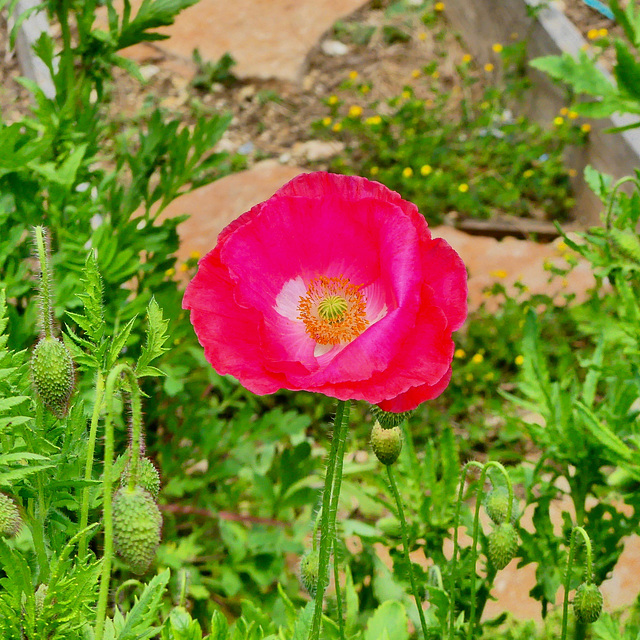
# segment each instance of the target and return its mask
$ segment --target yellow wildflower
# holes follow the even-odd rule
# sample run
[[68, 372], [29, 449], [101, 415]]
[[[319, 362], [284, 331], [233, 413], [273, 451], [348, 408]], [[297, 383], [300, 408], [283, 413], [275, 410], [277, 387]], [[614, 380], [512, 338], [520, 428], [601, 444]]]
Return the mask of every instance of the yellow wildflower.
[[413, 78], [417, 78], [420, 77], [421, 73], [420, 69], [414, 69], [413, 71], [412, 69], [411, 75]]
[[491, 371], [486, 374], [485, 374], [484, 378], [486, 381], [490, 381], [494, 379], [495, 377], [495, 372]]
[[405, 91], [402, 91], [401, 96], [403, 99], [407, 99], [411, 98], [411, 92], [407, 90], [403, 90]]
[[523, 177], [528, 179], [534, 175], [534, 171], [532, 169], [528, 169], [523, 172]]
[[342, 124], [341, 122], [337, 122], [333, 125], [332, 130], [335, 132], [340, 132], [342, 128]]
[[560, 113], [561, 116], [567, 116], [569, 112], [568, 108], [566, 107], [562, 107], [564, 108], [561, 108], [559, 113]]
[[380, 124], [382, 120], [380, 115], [376, 115], [366, 118], [365, 123], [371, 125], [376, 125]]
[[364, 94], [368, 93], [371, 89], [371, 88], [369, 85], [365, 84], [361, 86], [360, 87], [359, 89], [362, 94]]
[[379, 172], [379, 167], [375, 166], [373, 166], [372, 168], [371, 166], [370, 173], [372, 175], [377, 175]]
[[190, 258], [194, 260], [198, 260], [201, 256], [201, 254], [199, 251], [195, 250], [190, 252]]
[[462, 58], [462, 62], [466, 64], [470, 63], [472, 60], [472, 56], [469, 54], [464, 54]]
[[477, 353], [475, 354], [474, 354], [471, 360], [474, 364], [479, 364], [483, 362], [484, 358], [482, 354], [481, 353]]
[[329, 126], [332, 122], [332, 118], [327, 116], [322, 119], [322, 124], [325, 126]]
[[463, 348], [457, 348], [454, 353], [454, 357], [460, 359], [465, 357], [466, 353]]
[[363, 112], [362, 106], [358, 105], [351, 105], [348, 112], [349, 117], [356, 118], [361, 116]]
[[607, 37], [608, 35], [608, 31], [606, 28], [602, 28], [598, 30], [598, 37], [603, 38]]
[[170, 277], [174, 275], [175, 273], [175, 268], [170, 268], [165, 271], [165, 276]]
[[524, 356], [520, 354], [521, 355], [517, 355], [515, 359], [515, 363], [517, 366], [521, 366], [524, 362]]
[[589, 133], [591, 130], [591, 125], [589, 123], [585, 123], [580, 126], [582, 133]]
[[490, 272], [490, 276], [498, 278], [503, 279], [507, 277], [507, 271], [503, 269], [497, 269], [499, 270], [494, 270]]
[[501, 53], [503, 50], [503, 45], [500, 43], [494, 43], [492, 46], [492, 48], [493, 52], [497, 53]]
[[484, 70], [488, 73], [492, 72], [494, 70], [494, 66], [492, 63], [488, 63], [484, 65]]
[[568, 115], [569, 119], [575, 120], [576, 119], [580, 116], [579, 115], [576, 111], [571, 110], [573, 111], [569, 111]]
[[577, 170], [573, 168], [570, 168], [568, 171], [568, 175], [573, 178], [577, 176]]
[[420, 171], [421, 175], [425, 176], [429, 175], [432, 171], [432, 167], [430, 165], [426, 164], [421, 167]]
[[418, 35], [418, 39], [422, 41], [426, 40], [427, 36], [427, 33], [425, 32], [420, 32]]
[[189, 268], [187, 264], [188, 263], [182, 263], [179, 268], [180, 271], [182, 272], [186, 272]]
[[437, 70], [435, 70], [431, 75], [434, 79], [438, 79], [440, 76], [440, 72]]
[[587, 34], [587, 38], [591, 40], [598, 38], [598, 30], [594, 28], [588, 30]]
[[473, 374], [471, 373], [467, 373], [465, 376], [466, 381], [471, 382], [474, 378]]
[[359, 75], [357, 71], [353, 70], [349, 72], [348, 76], [350, 80], [355, 80], [357, 79]]
[[440, 12], [444, 11], [445, 7], [445, 6], [443, 2], [436, 2], [434, 6], [434, 10], [438, 12]]
[[328, 104], [333, 106], [337, 104], [339, 100], [337, 96], [333, 95], [328, 98]]
[[405, 167], [402, 172], [403, 177], [408, 178], [410, 178], [413, 174], [413, 169], [410, 167]]
[[553, 124], [557, 126], [561, 126], [564, 122], [564, 118], [560, 116], [559, 116], [555, 118], [554, 117]]
[[465, 183], [463, 183], [458, 186], [458, 188], [459, 192], [464, 193], [466, 193], [469, 189], [469, 185]]

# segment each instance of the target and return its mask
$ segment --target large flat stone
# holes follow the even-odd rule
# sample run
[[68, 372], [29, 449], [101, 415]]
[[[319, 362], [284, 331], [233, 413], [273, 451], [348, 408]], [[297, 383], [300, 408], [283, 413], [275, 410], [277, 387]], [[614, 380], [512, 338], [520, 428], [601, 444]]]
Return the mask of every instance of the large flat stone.
[[[238, 77], [273, 78], [295, 82], [301, 79], [307, 54], [316, 45], [323, 34], [338, 20], [368, 3], [363, 0], [201, 0], [197, 4], [187, 9], [179, 15], [173, 25], [159, 30], [171, 37], [156, 44], [170, 54], [190, 59], [194, 48], [198, 49], [204, 60], [215, 61], [228, 51], [238, 63], [233, 70]], [[135, 13], [141, 4], [141, 0], [133, 0], [131, 4]], [[132, 55], [139, 55], [139, 51], [134, 51]]]

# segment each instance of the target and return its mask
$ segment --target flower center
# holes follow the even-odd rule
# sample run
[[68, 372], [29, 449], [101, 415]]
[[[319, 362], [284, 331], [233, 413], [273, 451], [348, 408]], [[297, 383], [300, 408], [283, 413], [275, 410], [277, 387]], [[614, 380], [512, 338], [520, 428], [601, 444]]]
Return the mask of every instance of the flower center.
[[359, 286], [351, 284], [348, 278], [319, 276], [310, 282], [305, 296], [301, 296], [298, 305], [299, 319], [304, 322], [306, 331], [318, 344], [327, 345], [334, 345], [350, 342], [361, 334], [368, 326], [369, 322], [366, 317], [366, 301]]

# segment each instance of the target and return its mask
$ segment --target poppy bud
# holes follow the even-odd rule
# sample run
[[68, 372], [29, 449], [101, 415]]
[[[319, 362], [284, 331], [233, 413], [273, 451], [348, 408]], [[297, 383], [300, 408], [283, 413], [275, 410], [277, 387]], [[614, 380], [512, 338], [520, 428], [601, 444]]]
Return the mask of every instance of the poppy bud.
[[[152, 462], [147, 457], [141, 457], [138, 462], [138, 475], [136, 485], [149, 493], [153, 498], [157, 497], [160, 490], [160, 479], [158, 471]], [[121, 476], [121, 486], [124, 487], [128, 484], [129, 476], [130, 463], [128, 461]]]
[[590, 623], [594, 622], [599, 618], [603, 605], [603, 597], [600, 591], [596, 585], [592, 583], [582, 583], [577, 589], [574, 596], [573, 604], [575, 613], [578, 620], [583, 623]]
[[74, 368], [71, 356], [61, 339], [46, 337], [39, 341], [33, 351], [31, 359], [31, 372], [35, 388], [45, 407], [58, 418], [62, 418], [67, 414], [68, 402], [74, 387]]
[[500, 570], [506, 567], [515, 556], [518, 548], [518, 539], [517, 532], [511, 523], [502, 523], [495, 528], [488, 537], [488, 556], [491, 562], [496, 569]]
[[17, 507], [11, 498], [0, 492], [0, 536], [12, 537], [16, 535], [22, 526], [22, 521]]
[[402, 448], [402, 434], [399, 427], [387, 428], [383, 428], [377, 420], [371, 432], [371, 445], [374, 453], [380, 462], [386, 465], [392, 465], [398, 458]]
[[315, 551], [310, 551], [304, 554], [300, 563], [300, 581], [305, 590], [313, 597], [315, 596], [317, 587], [319, 571], [319, 553], [316, 549]]

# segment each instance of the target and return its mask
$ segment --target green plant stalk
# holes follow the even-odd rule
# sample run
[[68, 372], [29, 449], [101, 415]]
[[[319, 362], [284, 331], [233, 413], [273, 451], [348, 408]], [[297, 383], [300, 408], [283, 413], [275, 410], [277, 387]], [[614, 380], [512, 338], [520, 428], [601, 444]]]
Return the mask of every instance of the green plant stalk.
[[133, 391], [138, 388], [135, 374], [129, 365], [121, 364], [113, 368], [107, 377], [105, 391], [106, 410], [103, 485], [104, 539], [104, 548], [100, 581], [100, 586], [96, 611], [95, 640], [103, 640], [113, 551], [112, 486], [113, 482], [112, 473], [114, 450], [113, 406], [113, 398], [116, 384], [124, 373], [129, 379], [132, 407], [135, 402], [140, 403], [140, 394]]
[[[97, 376], [93, 411], [90, 426], [89, 436], [87, 446], [84, 480], [88, 482], [92, 479], [92, 473], [98, 424], [101, 410], [104, 392], [104, 377], [102, 371], [98, 371]], [[82, 490], [80, 523], [79, 528], [81, 531], [86, 529], [88, 522], [90, 487], [86, 486]], [[88, 540], [85, 534], [80, 539], [78, 550], [78, 556], [81, 560], [86, 556], [88, 548]]]
[[566, 640], [568, 623], [568, 610], [571, 570], [575, 555], [577, 534], [581, 535], [585, 544], [586, 553], [585, 570], [585, 581], [591, 583], [593, 574], [592, 565], [592, 548], [590, 539], [584, 528], [578, 526], [573, 528], [571, 533], [569, 554], [567, 562], [567, 567], [565, 575], [562, 622], [561, 633], [561, 640]]
[[607, 230], [611, 229], [612, 222], [611, 219], [611, 215], [614, 203], [615, 203], [615, 197], [618, 190], [621, 186], [628, 182], [633, 182], [638, 190], [640, 187], [640, 183], [636, 177], [632, 176], [625, 176], [617, 181], [614, 185], [610, 193], [609, 198], [605, 220], [605, 225]]
[[142, 413], [141, 406], [140, 391], [136, 380], [134, 385], [132, 382], [130, 391], [131, 397], [132, 421], [131, 455], [129, 463], [129, 469], [128, 488], [131, 492], [137, 484], [141, 445], [142, 443]]
[[345, 633], [342, 606], [342, 599], [339, 575], [339, 570], [337, 542], [337, 533], [334, 526], [333, 538], [334, 544], [333, 548], [334, 554], [334, 560], [333, 564], [334, 574], [334, 580], [336, 595], [337, 612], [340, 640], [345, 640]]
[[421, 604], [421, 599], [418, 590], [409, 554], [409, 544], [406, 519], [402, 505], [401, 497], [398, 490], [393, 470], [393, 465], [386, 465], [387, 473], [389, 481], [395, 500], [401, 527], [404, 555], [408, 570], [412, 590], [418, 612], [423, 633], [425, 640], [427, 639], [428, 635], [426, 622]]
[[454, 520], [454, 540], [453, 553], [451, 561], [451, 573], [449, 593], [450, 603], [450, 609], [449, 640], [454, 640], [455, 626], [455, 587], [457, 583], [457, 559], [459, 548], [459, 539], [458, 532], [461, 508], [466, 480], [466, 478], [469, 468], [473, 467], [482, 470], [483, 468], [482, 464], [475, 461], [470, 461], [463, 466], [459, 487]]
[[34, 230], [36, 246], [40, 268], [41, 276], [40, 288], [41, 310], [41, 316], [42, 329], [46, 338], [51, 338], [53, 327], [51, 303], [51, 286], [48, 256], [44, 236], [44, 228], [41, 226], [35, 226]]
[[334, 502], [336, 492], [335, 479], [339, 454], [340, 450], [344, 451], [344, 441], [346, 437], [345, 413], [348, 417], [348, 401], [338, 401], [334, 423], [333, 436], [325, 476], [320, 530], [321, 534], [320, 540], [318, 580], [312, 624], [309, 640], [319, 640], [322, 617], [322, 609], [324, 594], [327, 584], [329, 557], [333, 541], [332, 537], [335, 530], [335, 510], [333, 514], [333, 521], [331, 521], [331, 508]]
[[[470, 585], [471, 596], [469, 621], [467, 629], [467, 639], [473, 638], [473, 633], [475, 624], [476, 596], [475, 586], [476, 580], [476, 573], [475, 568], [477, 560], [477, 551], [480, 529], [479, 513], [484, 493], [484, 485], [488, 472], [490, 468], [496, 468], [502, 473], [505, 478], [508, 489], [509, 499], [507, 522], [511, 520], [513, 504], [513, 488], [508, 474], [502, 465], [495, 461], [489, 461], [483, 466], [479, 481], [474, 516], [474, 523], [472, 545], [472, 551]], [[492, 583], [492, 579], [486, 581]]]
[[[45, 504], [44, 493], [43, 475], [44, 471], [37, 472], [37, 487], [38, 495], [37, 520], [32, 530], [32, 534], [38, 565], [38, 578], [41, 583], [47, 583], [49, 575], [49, 562], [46, 550], [46, 542], [45, 525], [47, 508]], [[36, 430], [41, 433], [44, 429], [44, 409], [43, 404], [40, 398], [36, 398]]]

